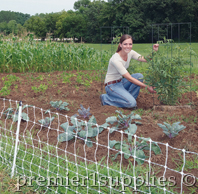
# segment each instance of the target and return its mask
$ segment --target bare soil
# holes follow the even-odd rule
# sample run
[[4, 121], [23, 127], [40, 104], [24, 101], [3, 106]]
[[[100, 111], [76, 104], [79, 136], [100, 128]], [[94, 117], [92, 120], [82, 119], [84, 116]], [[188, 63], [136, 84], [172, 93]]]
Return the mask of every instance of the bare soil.
[[[175, 176], [177, 181], [177, 186], [176, 191], [180, 192], [180, 183], [181, 175], [169, 169], [178, 169], [178, 165], [182, 166], [182, 152], [173, 148], [184, 149], [187, 151], [198, 153], [198, 96], [196, 92], [188, 92], [182, 95], [178, 102], [177, 106], [182, 106], [192, 104], [190, 110], [189, 108], [158, 109], [153, 110], [153, 106], [160, 106], [162, 105], [157, 98], [157, 95], [150, 94], [145, 89], [141, 89], [140, 93], [137, 99], [137, 103], [138, 109], [134, 111], [141, 116], [142, 125], [138, 125], [136, 136], [148, 138], [149, 137], [154, 141], [158, 142], [162, 152], [160, 155], [151, 154], [151, 162], [165, 166], [166, 160], [167, 148], [165, 144], [167, 143], [172, 147], [169, 147], [166, 173], [165, 177]], [[23, 102], [23, 105], [27, 104], [36, 106], [45, 110], [49, 109], [55, 112], [57, 111], [50, 106], [50, 101], [57, 101], [61, 100], [69, 103], [70, 111], [58, 111], [63, 115], [71, 116], [77, 113], [81, 103], [86, 109], [90, 107], [91, 114], [94, 115], [99, 125], [105, 123], [106, 118], [110, 116], [115, 116], [115, 110], [121, 110], [126, 115], [131, 113], [132, 109], [125, 109], [109, 106], [101, 106], [99, 95], [105, 92], [103, 84], [99, 81], [92, 80], [92, 84], [88, 87], [76, 82], [77, 76], [71, 77], [71, 83], [63, 83], [63, 79], [62, 72], [54, 72], [50, 73], [27, 73], [23, 74], [19, 73], [12, 73], [12, 75], [16, 75], [20, 79], [11, 86], [11, 93], [6, 96], [0, 96], [3, 98], [15, 100]], [[113, 132], [110, 136], [108, 130], [106, 129], [98, 136], [98, 143], [106, 146], [98, 146], [96, 154], [96, 144], [92, 147], [86, 147], [86, 159], [92, 161], [100, 161], [103, 157], [107, 157], [108, 149], [107, 150], [108, 139], [108, 135], [111, 140], [121, 140], [121, 138], [125, 138], [125, 136], [121, 137], [121, 134], [117, 132]], [[157, 123], [163, 124], [163, 121], [172, 123], [180, 121], [186, 128], [179, 133], [179, 135], [171, 139], [165, 135]], [[60, 149], [67, 149], [67, 152], [74, 153], [74, 143], [78, 150], [78, 155], [83, 158], [85, 157], [84, 146], [84, 141], [80, 140], [76, 142], [73, 140], [68, 142], [68, 144], [62, 143], [58, 144]], [[48, 140], [46, 135], [47, 129], [39, 130], [39, 136], [42, 141], [47, 141], [57, 146], [57, 131], [51, 130], [49, 133]], [[32, 86], [39, 86], [41, 83], [49, 86], [45, 92], [35, 92], [32, 90]], [[159, 165], [153, 165], [157, 176], [162, 176], [165, 169]], [[190, 169], [185, 167], [184, 171], [193, 173], [198, 178], [198, 165], [196, 168]], [[186, 153], [186, 159], [191, 160], [198, 159], [194, 157], [195, 154]], [[83, 71], [86, 79], [86, 75], [97, 75], [96, 72]], [[122, 157], [122, 162], [123, 166], [127, 166], [129, 164], [129, 160], [127, 160]], [[1, 79], [9, 74], [0, 74], [0, 79]], [[119, 155], [115, 161], [120, 162], [121, 156]], [[188, 188], [184, 186], [185, 193], [189, 193]], [[114, 151], [110, 151], [109, 155], [117, 153]], [[69, 73], [78, 74], [78, 72], [74, 71]], [[3, 84], [1, 81], [0, 85], [2, 88]], [[26, 121], [22, 125], [26, 126]], [[38, 77], [43, 77], [42, 80]], [[60, 154], [65, 153], [60, 151]], [[195, 75], [193, 79], [197, 78]], [[111, 160], [108, 161], [112, 164]], [[132, 157], [130, 160], [133, 161]]]

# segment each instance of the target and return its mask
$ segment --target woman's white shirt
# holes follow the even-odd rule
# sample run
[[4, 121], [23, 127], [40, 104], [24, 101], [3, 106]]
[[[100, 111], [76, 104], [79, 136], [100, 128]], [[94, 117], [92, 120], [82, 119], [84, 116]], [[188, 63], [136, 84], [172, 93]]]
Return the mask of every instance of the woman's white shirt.
[[121, 79], [124, 74], [128, 72], [127, 69], [129, 66], [131, 59], [133, 59], [137, 60], [141, 55], [136, 52], [137, 51], [131, 50], [127, 55], [127, 61], [124, 61], [118, 53], [116, 53], [110, 58], [107, 72], [105, 80], [105, 83], [112, 81]]

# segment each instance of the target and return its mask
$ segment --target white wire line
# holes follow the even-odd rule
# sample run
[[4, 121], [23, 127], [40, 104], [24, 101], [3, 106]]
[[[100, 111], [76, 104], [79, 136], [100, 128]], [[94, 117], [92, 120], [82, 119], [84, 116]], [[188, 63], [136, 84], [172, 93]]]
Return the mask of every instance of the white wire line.
[[[65, 153], [66, 163], [65, 161], [66, 165], [66, 176], [68, 174], [69, 170], [68, 165], [69, 162], [67, 156], [67, 150], [66, 152], [68, 145], [68, 141], [66, 141], [65, 151], [64, 149]], [[65, 118], [66, 116], [66, 120], [69, 124], [68, 116], [66, 114]], [[69, 181], [67, 176], [66, 177], [66, 181]], [[66, 194], [68, 191], [66, 186], [66, 188]]]
[[[74, 156], [79, 158], [80, 159], [85, 159], [83, 157], [76, 155], [70, 152], [67, 152], [70, 154]], [[164, 167], [163, 165], [157, 163], [151, 162], [151, 163], [159, 166]], [[167, 167], [167, 169], [171, 170], [175, 172], [180, 173], [179, 171], [175, 170], [172, 169]], [[90, 160], [87, 161], [95, 163], [93, 162], [95, 161]], [[27, 136], [24, 137], [27, 139], [29, 139], [29, 137]], [[46, 142], [42, 142], [42, 143], [47, 145], [47, 143]], [[37, 139], [33, 139], [35, 141], [39, 141]], [[63, 151], [65, 150], [63, 150], [59, 148], [58, 147], [59, 150]], [[137, 156], [134, 158], [140, 159], [142, 159], [137, 157]], [[55, 146], [52, 145], [50, 146], [55, 148]], [[136, 136], [136, 138], [139, 136], [134, 135], [135, 138]], [[148, 162], [148, 160], [143, 160], [146, 162]], [[111, 149], [116, 151], [118, 150], [115, 149]], [[51, 154], [53, 155], [54, 158], [56, 155]], [[103, 165], [101, 165], [104, 167], [107, 167]], [[114, 169], [110, 168], [108, 168], [112, 170]], [[115, 169], [115, 171], [119, 173], [119, 171], [116, 171]], [[177, 148], [174, 149], [179, 150]], [[32, 145], [27, 144], [30, 146]], [[43, 152], [45, 152], [44, 149]], [[31, 139], [32, 141], [32, 136]], [[12, 132], [11, 130], [10, 132]], [[105, 145], [104, 147], [106, 147]], [[170, 145], [169, 147], [171, 147]], [[190, 153], [192, 153], [191, 151]], [[126, 152], [125, 154], [127, 154]], [[75, 162], [74, 164], [76, 164]], [[34, 149], [34, 146], [33, 147]], [[77, 162], [77, 159], [76, 160]], [[134, 165], [135, 167], [135, 164]]]
[[[85, 146], [87, 142], [88, 130], [88, 126], [86, 120], [85, 123], [85, 127], [87, 128], [85, 141], [84, 142], [84, 147], [83, 145], [84, 150], [84, 154], [85, 158], [84, 158], [86, 170], [87, 179], [88, 177], [88, 172], [87, 168], [88, 170], [87, 165], [87, 161], [86, 154], [86, 150]], [[88, 194], [88, 188], [89, 188], [87, 184], [87, 194]], [[77, 188], [78, 188], [78, 187], [77, 186]]]
[[[77, 134], [79, 130], [77, 122], [77, 118], [75, 118], [75, 123], [77, 127], [77, 129], [75, 135], [74, 149], [75, 165], [76, 167], [76, 173], [78, 177], [78, 164], [77, 159], [76, 148], [77, 138]], [[77, 187], [76, 189], [76, 194], [77, 192]], [[84, 158], [83, 157], [83, 159], [84, 159]]]
[[[56, 149], [56, 154], [57, 162], [58, 166], [57, 164], [58, 169], [57, 172], [57, 178], [59, 175], [59, 162], [58, 149], [57, 150], [58, 146], [58, 142], [57, 140]], [[57, 133], [57, 138], [59, 134], [59, 129], [58, 131], [60, 123], [59, 120], [59, 114], [57, 113], [58, 118], [58, 122]], [[51, 113], [50, 116], [50, 123], [49, 128], [51, 125]], [[57, 194], [58, 191], [58, 186], [56, 192]]]
[[[31, 164], [29, 165], [32, 165], [31, 162], [26, 161], [29, 163]], [[38, 165], [34, 164], [35, 165], [38, 167], [40, 167]], [[40, 156], [36, 156], [35, 154], [35, 157], [39, 157]], [[32, 153], [27, 152], [27, 153], [32, 154]], [[33, 171], [30, 173], [35, 173]], [[126, 175], [128, 174], [122, 173]], [[37, 149], [41, 150], [38, 148], [37, 148]], [[19, 160], [21, 159], [19, 158], [18, 158]], [[136, 190], [138, 191], [137, 188]], [[23, 151], [22, 149], [21, 151]], [[34, 153], [33, 156], [34, 157]], [[54, 154], [53, 156], [55, 156]], [[44, 158], [43, 160], [45, 160]], [[74, 162], [73, 164], [75, 164]], [[93, 170], [92, 172], [94, 172]], [[117, 172], [119, 172], [118, 170]], [[53, 173], [52, 171], [51, 173]], [[103, 175], [102, 173], [101, 175]], [[30, 146], [31, 146], [31, 145], [30, 144]], [[46, 159], [46, 161], [47, 161], [47, 160]], [[53, 164], [54, 164], [54, 163], [53, 162]], [[56, 164], [55, 163], [55, 165], [56, 165]], [[80, 166], [80, 165], [79, 164], [79, 166]], [[89, 170], [90, 170], [90, 169], [89, 168]], [[75, 172], [74, 171], [74, 173], [75, 173]]]
[[[99, 174], [98, 164], [96, 154], [97, 154], [98, 146], [98, 139], [99, 141], [98, 137], [99, 133], [99, 128], [98, 124], [96, 124], [98, 133], [97, 132], [96, 141], [96, 147], [94, 155], [96, 167], [96, 171], [98, 180], [98, 188], [99, 186], [98, 191], [100, 191], [100, 187]], [[108, 139], [108, 146], [109, 144], [109, 137]], [[109, 155], [109, 148], [108, 150], [108, 157]]]
[[[26, 140], [25, 135], [28, 125], [28, 119], [26, 122], [26, 126], [24, 131], [23, 132], [23, 139], [25, 143], [25, 152], [27, 149], [27, 144]], [[23, 162], [24, 160], [26, 156], [26, 151], [23, 159]], [[22, 164], [22, 169], [24, 169], [23, 163]], [[28, 106], [27, 108], [27, 112], [28, 112]], [[29, 113], [27, 113], [27, 114], [28, 114]], [[24, 174], [25, 174], [25, 173], [24, 172]]]
[[180, 193], [182, 194], [183, 186], [183, 181], [184, 173], [183, 173], [185, 165], [185, 149], [181, 150], [183, 151], [183, 164], [181, 174], [182, 178], [181, 179], [181, 192]]
[[[119, 151], [109, 147], [110, 133], [108, 129], [108, 145], [103, 145], [98, 143], [99, 133], [99, 126], [96, 124], [98, 131], [97, 137], [97, 141], [92, 143], [96, 145], [94, 156], [94, 161], [87, 159], [86, 154], [85, 144], [88, 142], [87, 137], [84, 140], [84, 147], [83, 145], [84, 153], [84, 157], [77, 155], [76, 150], [76, 145], [77, 139], [84, 139], [77, 136], [78, 129], [77, 120], [75, 118], [77, 129], [75, 137], [74, 149], [74, 153], [67, 151], [68, 143], [66, 140], [66, 146], [63, 150], [58, 147], [58, 140], [56, 146], [50, 145], [49, 138], [49, 130], [56, 130], [58, 137], [60, 129], [60, 121], [59, 116], [66, 117], [67, 122], [69, 123], [67, 115], [63, 115], [56, 113], [58, 117], [58, 128], [51, 128], [51, 122], [48, 128], [47, 137], [47, 141], [45, 142], [41, 141], [39, 134], [43, 126], [35, 121], [36, 116], [35, 109], [39, 109], [43, 113], [43, 111], [42, 109], [33, 106], [34, 112], [34, 121], [28, 121], [22, 135], [19, 134], [20, 137], [23, 137], [19, 140], [19, 144], [25, 144], [25, 150], [18, 148], [18, 151], [24, 152], [23, 158], [21, 160], [20, 156], [17, 156], [17, 159], [22, 161], [22, 167], [17, 167], [22, 169], [24, 175], [25, 171], [31, 172], [31, 175], [36, 173], [32, 170], [33, 165], [36, 165], [38, 168], [38, 175], [40, 175], [40, 169], [46, 170], [47, 169], [42, 167], [42, 162], [46, 162], [48, 164], [47, 173], [52, 173], [58, 176], [60, 171], [63, 167], [59, 164], [59, 160], [66, 158], [66, 167], [64, 168], [67, 172], [71, 171], [68, 167], [69, 163], [76, 165], [76, 171], [73, 171], [78, 177], [88, 177], [88, 172], [96, 172], [98, 177], [103, 174], [99, 172], [98, 165], [107, 169], [108, 176], [105, 177], [110, 177], [110, 170], [119, 173], [121, 178], [126, 175], [127, 176], [131, 176], [126, 173], [122, 172], [122, 160], [123, 154], [132, 155], [123, 152], [122, 148], [123, 138], [123, 134], [128, 134], [124, 132], [116, 130], [121, 134], [121, 152], [120, 169], [119, 171], [109, 167], [110, 150]], [[149, 164], [149, 177], [151, 170], [151, 164], [159, 166], [165, 168], [163, 177], [165, 174], [167, 169], [179, 173], [183, 176], [188, 174], [184, 173], [185, 162], [186, 158], [185, 153], [193, 154], [198, 156], [198, 153], [187, 151], [181, 149], [175, 148], [167, 144], [150, 140], [150, 146], [149, 159], [144, 161]], [[168, 148], [175, 149], [173, 150], [183, 151], [183, 159], [184, 163], [181, 172], [167, 167], [168, 155]], [[159, 164], [151, 161], [151, 143], [154, 142], [160, 145], [166, 145], [166, 156], [165, 165]], [[12, 151], [14, 147], [9, 144], [9, 139], [13, 140], [13, 134], [16, 134], [11, 129], [14, 124], [12, 121], [10, 129], [6, 129], [7, 127], [7, 116], [5, 122], [5, 128], [0, 127], [1, 130], [4, 130], [4, 134], [1, 135], [7, 140], [4, 142], [1, 141], [1, 145], [5, 146], [4, 156], [6, 161], [6, 149], [7, 151], [10, 145]], [[97, 162], [97, 152], [99, 145], [108, 149], [107, 164], [105, 165], [101, 164]], [[36, 134], [39, 139], [33, 139], [33, 129], [36, 124], [42, 127], [40, 129]], [[143, 160], [143, 159], [136, 157], [136, 148], [133, 155], [134, 159], [133, 172], [132, 178], [135, 178], [135, 165], [136, 167], [135, 159]], [[50, 168], [50, 164], [58, 165], [58, 169], [57, 173], [51, 172], [49, 168]], [[92, 170], [93, 169], [88, 169], [87, 162], [93, 162], [96, 166], [96, 171]], [[79, 167], [83, 167], [86, 171], [86, 176], [80, 174], [78, 168]], [[25, 134], [28, 130], [29, 123], [33, 123], [33, 124], [30, 130], [30, 137], [26, 136]], [[73, 162], [68, 160], [68, 154], [75, 156], [75, 162]], [[40, 158], [40, 165], [33, 164], [34, 158]], [[59, 157], [59, 150], [65, 152], [65, 158]], [[25, 160], [27, 154], [31, 154], [32, 158], [30, 162]], [[56, 157], [57, 160], [56, 164], [50, 161], [50, 157]], [[78, 159], [84, 159], [84, 166], [78, 164]], [[56, 155], [49, 152], [51, 147], [56, 149]], [[25, 169], [24, 162], [29, 163], [30, 169]], [[141, 137], [134, 135], [135, 141], [136, 146], [136, 139], [146, 139]], [[3, 110], [1, 113], [1, 118], [5, 109], [5, 98], [2, 103], [4, 103]], [[41, 144], [46, 145], [47, 147], [47, 151], [43, 150]], [[32, 153], [28, 152], [27, 149], [28, 147], [32, 147]], [[42, 157], [48, 154], [48, 161]], [[27, 139], [31, 139], [32, 144], [27, 143]], [[37, 148], [40, 152], [40, 157], [36, 155], [37, 153]], [[100, 183], [99, 186], [99, 190], [94, 190], [101, 194], [100, 187]], [[107, 187], [110, 187], [110, 193], [113, 188], [114, 189], [111, 185]], [[182, 185], [182, 178], [181, 181], [181, 193], [183, 188]], [[169, 192], [164, 186], [164, 192]], [[11, 139], [7, 134], [11, 133]], [[87, 192], [91, 188], [87, 186]], [[74, 192], [79, 193], [78, 188]], [[49, 115], [51, 120], [52, 111]], [[137, 189], [135, 184], [136, 180], [134, 183], [135, 189]], [[58, 193], [58, 187], [55, 192]], [[86, 126], [88, 125], [84, 120]], [[38, 148], [36, 146], [35, 146], [37, 142]], [[132, 185], [128, 187], [133, 188]], [[11, 153], [7, 153], [10, 155], [11, 157]], [[46, 192], [49, 189], [48, 186]], [[160, 186], [159, 189], [163, 189]], [[121, 183], [124, 184], [122, 181], [121, 179]], [[13, 101], [10, 100], [9, 103]], [[143, 190], [139, 192], [144, 192]], [[150, 193], [150, 186], [149, 191]], [[43, 115], [42, 113], [42, 119]]]
[[[164, 168], [165, 168], [163, 176], [164, 179], [165, 177], [166, 172], [167, 168], [168, 156], [168, 148], [169, 146], [167, 142], [166, 147], [166, 159]], [[166, 193], [166, 188], [164, 186], [164, 193]]]
[[152, 141], [150, 138], [149, 142], [150, 142], [149, 146], [150, 144], [149, 149], [149, 161], [148, 159], [149, 166], [149, 170], [148, 174], [149, 178], [148, 177], [149, 183], [148, 182], [149, 188], [149, 193], [151, 193], [150, 187], [150, 183], [151, 169], [151, 147]]

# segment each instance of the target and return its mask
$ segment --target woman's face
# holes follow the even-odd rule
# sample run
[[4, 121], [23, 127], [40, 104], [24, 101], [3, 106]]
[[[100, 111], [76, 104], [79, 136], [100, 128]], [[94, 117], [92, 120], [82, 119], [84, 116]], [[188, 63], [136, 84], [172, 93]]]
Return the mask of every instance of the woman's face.
[[122, 49], [122, 51], [126, 52], [124, 53], [129, 53], [131, 51], [133, 44], [132, 39], [130, 38], [125, 40], [120, 44], [120, 46]]

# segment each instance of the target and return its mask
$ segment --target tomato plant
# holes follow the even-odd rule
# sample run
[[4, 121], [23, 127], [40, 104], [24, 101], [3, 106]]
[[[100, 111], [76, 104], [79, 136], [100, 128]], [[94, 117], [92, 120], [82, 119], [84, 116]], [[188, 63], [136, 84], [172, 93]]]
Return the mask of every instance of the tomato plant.
[[180, 45], [168, 43], [161, 46], [163, 47], [158, 50], [158, 52], [153, 53], [152, 60], [150, 60], [148, 56], [146, 59], [149, 64], [147, 74], [145, 79], [148, 85], [150, 85], [154, 86], [156, 91], [158, 95], [158, 99], [164, 104], [173, 105], [177, 102], [178, 98], [181, 94], [181, 87], [184, 86], [184, 82], [182, 81], [183, 77], [183, 74], [184, 66], [188, 65], [192, 65], [189, 59], [192, 52], [191, 51], [190, 47], [186, 47], [185, 49], [181, 49]]

